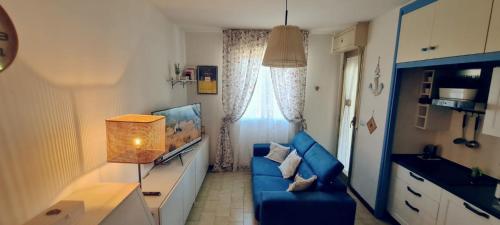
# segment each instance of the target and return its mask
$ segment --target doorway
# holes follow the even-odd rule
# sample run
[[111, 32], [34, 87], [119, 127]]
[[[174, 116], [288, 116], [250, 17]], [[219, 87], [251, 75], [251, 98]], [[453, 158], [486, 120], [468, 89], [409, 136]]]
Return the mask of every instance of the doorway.
[[357, 115], [358, 94], [360, 78], [359, 74], [360, 66], [360, 58], [358, 53], [346, 53], [343, 60], [342, 83], [342, 87], [340, 107], [339, 133], [338, 137], [337, 156], [338, 160], [344, 165], [343, 174], [349, 179], [351, 164], [352, 152], [356, 127]]

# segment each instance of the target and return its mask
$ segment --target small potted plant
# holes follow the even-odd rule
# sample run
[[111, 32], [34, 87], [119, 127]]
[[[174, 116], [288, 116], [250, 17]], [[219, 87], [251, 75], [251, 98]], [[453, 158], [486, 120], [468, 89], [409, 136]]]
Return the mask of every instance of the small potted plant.
[[180, 80], [180, 74], [181, 72], [180, 65], [179, 63], [175, 63], [174, 65], [176, 77], [177, 80]]

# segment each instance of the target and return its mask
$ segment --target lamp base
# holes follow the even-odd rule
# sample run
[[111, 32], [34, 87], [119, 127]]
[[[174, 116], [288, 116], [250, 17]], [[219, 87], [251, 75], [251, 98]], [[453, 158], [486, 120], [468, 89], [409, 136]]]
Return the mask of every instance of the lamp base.
[[142, 192], [144, 196], [161, 196], [161, 192]]

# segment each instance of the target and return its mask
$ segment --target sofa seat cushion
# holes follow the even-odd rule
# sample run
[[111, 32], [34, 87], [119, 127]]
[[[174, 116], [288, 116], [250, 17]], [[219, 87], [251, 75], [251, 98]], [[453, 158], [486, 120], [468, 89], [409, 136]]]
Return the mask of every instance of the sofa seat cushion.
[[320, 145], [316, 143], [305, 153], [304, 157], [304, 161], [306, 161], [311, 168], [314, 173], [318, 178], [317, 189], [326, 191], [333, 183], [342, 170], [343, 166], [338, 160], [325, 149]]
[[253, 157], [251, 163], [252, 175], [255, 176], [255, 175], [268, 176], [278, 177], [282, 178], [282, 175], [280, 169], [278, 168], [280, 164], [264, 157]]
[[[283, 179], [280, 174], [280, 177], [254, 175], [252, 178], [252, 186], [253, 190], [252, 191], [253, 195], [254, 207], [254, 212], [258, 212], [261, 204], [261, 192], [265, 191], [269, 191], [286, 192], [289, 186], [294, 181], [287, 179]], [[258, 219], [259, 213], [255, 213], [256, 219]]]

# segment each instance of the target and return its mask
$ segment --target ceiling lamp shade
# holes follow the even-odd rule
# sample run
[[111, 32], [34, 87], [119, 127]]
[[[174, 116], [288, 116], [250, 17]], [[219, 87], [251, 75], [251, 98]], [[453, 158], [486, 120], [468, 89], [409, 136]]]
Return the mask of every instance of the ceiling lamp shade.
[[285, 0], [285, 24], [283, 25], [274, 27], [271, 32], [268, 41], [262, 64], [263, 66], [283, 68], [294, 68], [307, 66], [307, 60], [305, 54], [303, 35], [298, 26], [292, 26], [287, 24], [288, 18], [288, 0]]
[[270, 67], [288, 68], [303, 67], [307, 66], [307, 61], [305, 56], [305, 52], [303, 43], [304, 41], [303, 35], [298, 26], [285, 25], [281, 25], [273, 28], [269, 37], [262, 65]]
[[106, 120], [107, 148], [107, 162], [144, 164], [151, 163], [160, 156], [165, 153], [165, 116], [163, 116], [128, 114], [115, 117]]

